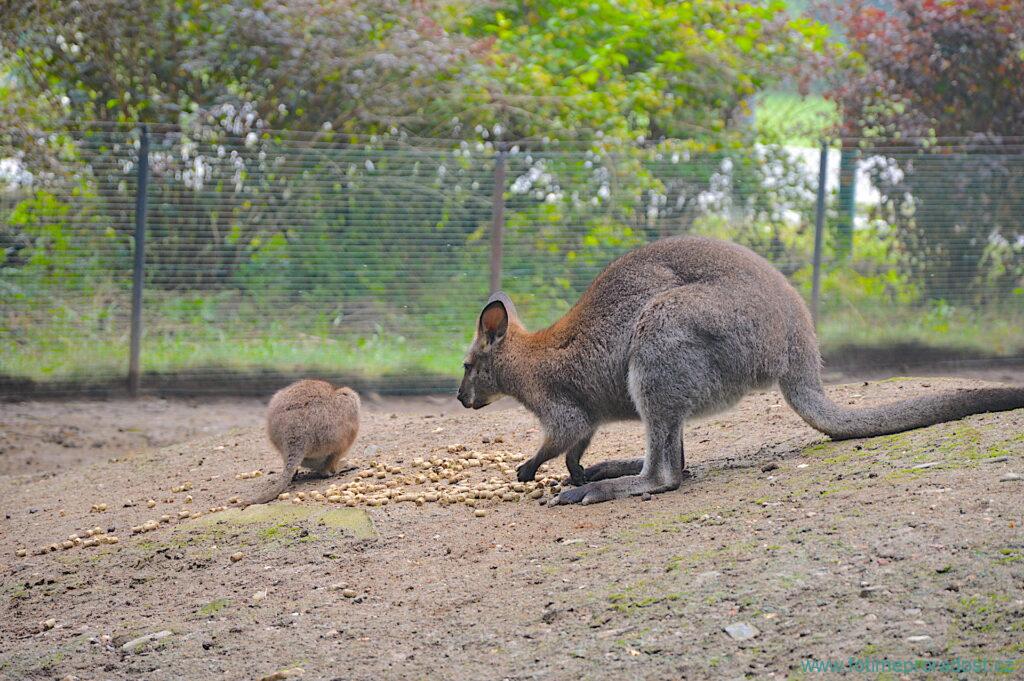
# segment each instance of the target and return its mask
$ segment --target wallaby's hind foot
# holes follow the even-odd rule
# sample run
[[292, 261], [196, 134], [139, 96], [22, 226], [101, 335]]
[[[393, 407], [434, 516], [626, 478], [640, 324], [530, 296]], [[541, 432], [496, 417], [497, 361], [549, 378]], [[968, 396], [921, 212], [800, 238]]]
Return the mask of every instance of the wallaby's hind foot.
[[548, 505], [553, 506], [579, 503], [585, 505], [645, 494], [656, 494], [675, 490], [679, 488], [681, 481], [659, 482], [646, 476], [634, 475], [629, 475], [611, 479], [588, 483], [582, 486], [563, 491], [558, 496], [551, 499]]
[[585, 482], [593, 482], [625, 476], [632, 475], [638, 475], [642, 469], [644, 458], [636, 458], [634, 459], [625, 459], [605, 461], [589, 466], [585, 470]]

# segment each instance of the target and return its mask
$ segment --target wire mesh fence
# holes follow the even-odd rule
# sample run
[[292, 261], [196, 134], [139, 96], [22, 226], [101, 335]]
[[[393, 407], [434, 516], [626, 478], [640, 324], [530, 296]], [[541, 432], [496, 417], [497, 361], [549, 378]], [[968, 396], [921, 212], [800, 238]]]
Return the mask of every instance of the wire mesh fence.
[[[771, 260], [810, 299], [820, 150], [779, 147], [707, 150], [683, 142], [648, 144], [530, 142], [518, 144], [340, 136], [326, 130], [307, 132], [98, 126], [8, 137], [0, 163], [0, 238], [3, 243], [0, 390], [9, 393], [109, 390], [123, 387], [129, 364], [131, 302], [141, 135], [149, 145], [140, 354], [142, 392], [238, 392], [267, 389], [295, 375], [322, 375], [380, 391], [435, 391], [452, 387], [481, 305], [495, 279], [510, 293], [529, 327], [541, 327], [565, 312], [604, 265], [630, 248], [671, 234], [703, 234], [744, 243]], [[1024, 360], [1024, 140], [940, 140], [929, 143], [843, 140], [828, 154], [821, 244], [819, 333], [829, 361], [914, 352], [933, 361], [951, 359]]]

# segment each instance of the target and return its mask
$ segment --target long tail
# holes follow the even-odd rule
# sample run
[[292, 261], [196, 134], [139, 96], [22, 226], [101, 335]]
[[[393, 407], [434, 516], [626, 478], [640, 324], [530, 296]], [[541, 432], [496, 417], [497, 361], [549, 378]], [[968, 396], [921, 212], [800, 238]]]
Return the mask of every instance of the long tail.
[[1004, 387], [959, 389], [866, 408], [847, 408], [834, 403], [824, 392], [815, 356], [814, 365], [807, 362], [785, 376], [780, 382], [780, 387], [787, 402], [808, 424], [836, 440], [884, 435], [959, 419], [972, 414], [1010, 410], [1024, 407], [1024, 388]]
[[249, 500], [245, 502], [244, 506], [267, 503], [274, 500], [287, 489], [295, 474], [302, 459], [301, 455], [297, 456], [289, 455], [285, 468], [282, 472], [280, 478], [266, 482]]

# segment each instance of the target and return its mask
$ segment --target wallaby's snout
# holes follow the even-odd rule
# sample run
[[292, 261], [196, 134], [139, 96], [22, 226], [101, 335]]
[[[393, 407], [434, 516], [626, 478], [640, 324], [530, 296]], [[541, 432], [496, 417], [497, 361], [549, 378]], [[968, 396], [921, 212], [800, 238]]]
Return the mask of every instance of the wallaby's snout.
[[464, 376], [460, 385], [457, 397], [461, 404], [466, 408], [479, 409], [491, 403], [500, 396], [493, 382], [489, 364], [490, 356], [477, 353], [475, 361], [471, 361], [472, 353], [464, 364]]
[[457, 396], [458, 401], [466, 408], [473, 408], [473, 399], [471, 389], [467, 386], [469, 374], [469, 371], [467, 370], [460, 385]]

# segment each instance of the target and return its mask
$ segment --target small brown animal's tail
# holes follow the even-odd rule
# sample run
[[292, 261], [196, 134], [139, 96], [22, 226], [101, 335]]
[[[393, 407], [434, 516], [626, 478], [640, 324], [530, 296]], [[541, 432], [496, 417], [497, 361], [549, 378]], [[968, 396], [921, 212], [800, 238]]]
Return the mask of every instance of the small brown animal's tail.
[[276, 499], [279, 495], [285, 491], [291, 482], [303, 458], [302, 453], [297, 454], [289, 453], [286, 465], [279, 479], [269, 481], [252, 496], [243, 506], [267, 503]]
[[1024, 388], [1004, 387], [959, 389], [867, 408], [846, 408], [835, 403], [824, 392], [817, 367], [812, 372], [792, 372], [780, 381], [780, 387], [788, 403], [808, 424], [835, 440], [880, 436], [959, 419], [972, 414], [1010, 410], [1024, 407]]

